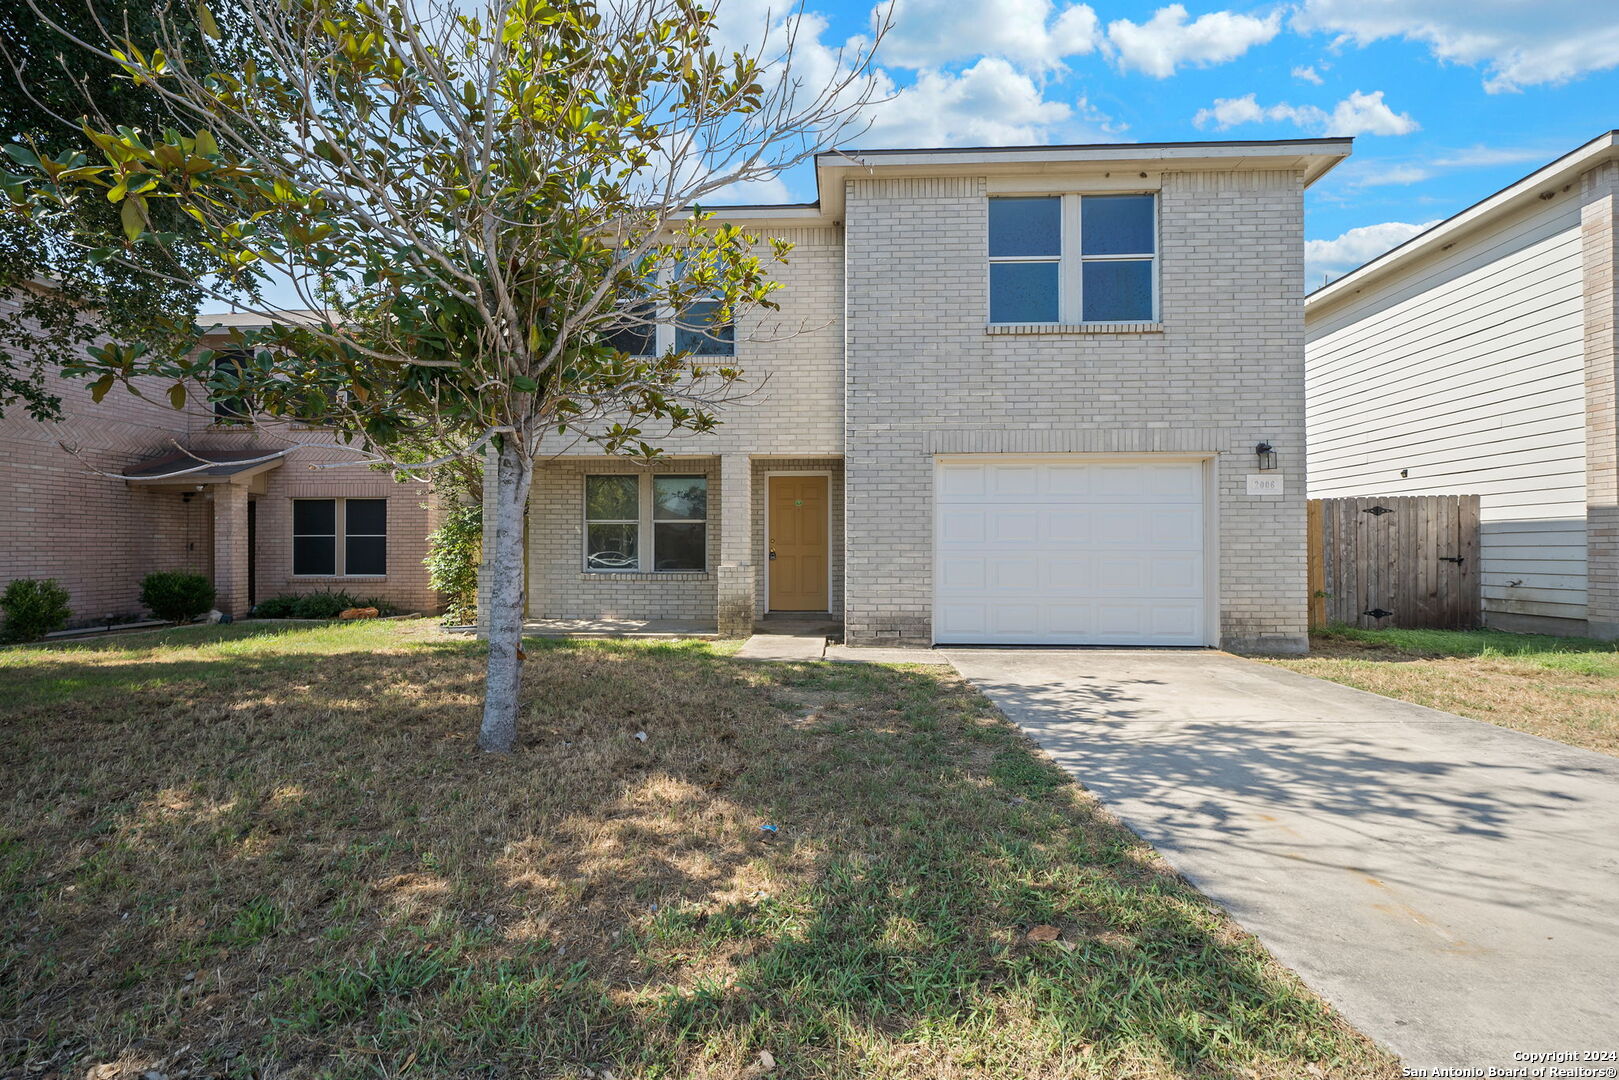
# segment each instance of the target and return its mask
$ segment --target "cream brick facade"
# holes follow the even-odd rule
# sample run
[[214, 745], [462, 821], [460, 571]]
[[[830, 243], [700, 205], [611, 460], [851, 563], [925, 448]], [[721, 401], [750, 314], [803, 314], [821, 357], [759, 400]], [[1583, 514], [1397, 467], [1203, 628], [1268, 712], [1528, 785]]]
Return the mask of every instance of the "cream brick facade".
[[[831, 469], [834, 505], [832, 610], [853, 643], [932, 642], [933, 463], [947, 454], [1176, 454], [1210, 460], [1216, 567], [1209, 592], [1218, 617], [1217, 642], [1236, 649], [1302, 650], [1306, 642], [1304, 467], [1303, 189], [1349, 151], [1346, 139], [1285, 144], [1225, 144], [857, 154], [818, 163], [822, 201], [809, 207], [726, 210], [721, 216], [798, 244], [781, 279], [783, 309], [739, 326], [737, 363], [760, 388], [752, 401], [725, 409], [718, 433], [665, 444], [666, 453], [704, 460], [710, 482], [709, 569], [701, 574], [594, 574], [583, 571], [582, 494], [585, 474], [638, 468], [591, 454], [566, 454], [541, 466], [530, 506], [530, 615], [715, 618], [722, 632], [741, 633], [767, 610], [764, 481], [770, 470]], [[1156, 324], [988, 327], [986, 217], [991, 193], [1158, 192], [1160, 317]], [[1280, 454], [1284, 495], [1250, 496], [1245, 488], [1256, 444], [1264, 440]]]
[[[115, 387], [99, 404], [91, 400], [87, 383], [50, 375], [50, 387], [63, 401], [63, 420], [45, 425], [13, 407], [0, 421], [0, 587], [16, 577], [57, 578], [69, 591], [74, 626], [141, 616], [140, 580], [155, 570], [181, 570], [204, 574], [215, 582], [219, 609], [241, 617], [248, 609], [247, 503], [255, 504], [254, 593], [258, 600], [279, 594], [341, 589], [362, 598], [376, 597], [410, 610], [436, 610], [438, 603], [422, 563], [434, 517], [426, 484], [401, 484], [365, 467], [312, 471], [311, 464], [353, 459], [342, 451], [315, 446], [292, 449], [277, 467], [237, 483], [202, 482], [160, 486], [114, 478], [141, 462], [184, 447], [204, 457], [212, 450], [270, 453], [288, 446], [277, 434], [215, 425], [211, 411], [192, 405], [178, 412], [167, 405], [166, 385], [142, 383], [142, 398]], [[294, 577], [291, 572], [291, 499], [302, 498], [385, 498], [388, 502], [387, 574], [379, 577]], [[287, 434], [298, 442], [331, 442], [324, 432], [303, 430]]]

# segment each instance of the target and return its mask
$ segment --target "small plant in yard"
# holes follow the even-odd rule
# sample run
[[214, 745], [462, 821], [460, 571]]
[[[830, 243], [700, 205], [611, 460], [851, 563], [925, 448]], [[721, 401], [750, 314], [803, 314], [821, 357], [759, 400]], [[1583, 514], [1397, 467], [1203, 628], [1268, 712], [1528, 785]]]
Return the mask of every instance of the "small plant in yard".
[[39, 640], [49, 633], [64, 627], [70, 613], [70, 593], [54, 579], [22, 579], [11, 580], [0, 598], [0, 611], [5, 615], [4, 624], [0, 628], [0, 642], [25, 642]]
[[481, 504], [455, 506], [448, 510], [440, 526], [428, 539], [428, 554], [423, 562], [429, 571], [430, 586], [445, 600], [444, 621], [446, 625], [469, 625], [477, 619], [478, 565], [480, 556], [483, 518]]
[[154, 572], [142, 579], [140, 600], [158, 619], [175, 623], [186, 623], [210, 610], [215, 600], [215, 590], [207, 578], [201, 575], [181, 572]]

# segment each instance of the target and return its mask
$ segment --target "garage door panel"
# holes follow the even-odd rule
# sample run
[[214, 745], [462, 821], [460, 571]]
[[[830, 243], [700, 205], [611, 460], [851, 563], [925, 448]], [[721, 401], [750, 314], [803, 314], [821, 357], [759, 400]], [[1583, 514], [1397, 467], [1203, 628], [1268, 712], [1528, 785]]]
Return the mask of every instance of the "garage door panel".
[[981, 544], [986, 538], [985, 511], [956, 508], [951, 508], [940, 516], [939, 537], [942, 545], [971, 544]]
[[1203, 465], [1187, 462], [1092, 462], [941, 463], [935, 488], [939, 504], [936, 549], [935, 637], [943, 643], [1193, 645], [1206, 644]]
[[984, 558], [955, 556], [941, 556], [939, 562], [939, 579], [942, 589], [968, 594], [984, 591], [988, 584]]
[[989, 515], [987, 522], [987, 542], [995, 546], [1032, 544], [1041, 538], [1040, 514], [1033, 510], [1012, 510]]
[[997, 591], [1015, 590], [1020, 591], [1036, 591], [1039, 587], [1039, 562], [1031, 558], [995, 558], [990, 560], [988, 577], [990, 586]]

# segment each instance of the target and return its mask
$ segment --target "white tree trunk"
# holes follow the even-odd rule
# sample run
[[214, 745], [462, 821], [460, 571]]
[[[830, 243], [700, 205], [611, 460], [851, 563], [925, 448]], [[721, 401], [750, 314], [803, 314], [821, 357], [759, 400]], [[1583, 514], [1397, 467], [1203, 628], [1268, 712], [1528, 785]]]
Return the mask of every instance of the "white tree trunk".
[[509, 753], [516, 742], [521, 670], [520, 646], [523, 617], [523, 522], [532, 476], [532, 460], [520, 450], [520, 435], [504, 435], [495, 476], [484, 481], [495, 485], [494, 521], [484, 534], [492, 547], [489, 557], [488, 618], [488, 648], [485, 701], [479, 736], [479, 747], [486, 752]]

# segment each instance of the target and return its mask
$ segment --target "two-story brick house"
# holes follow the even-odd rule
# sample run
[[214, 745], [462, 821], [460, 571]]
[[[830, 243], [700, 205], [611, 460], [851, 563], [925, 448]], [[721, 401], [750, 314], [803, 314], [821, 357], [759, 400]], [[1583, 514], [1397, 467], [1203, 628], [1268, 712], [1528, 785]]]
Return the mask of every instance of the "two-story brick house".
[[[422, 561], [434, 520], [426, 483], [402, 483], [362, 465], [311, 468], [353, 461], [327, 430], [248, 426], [228, 406], [192, 401], [181, 411], [169, 407], [166, 384], [139, 379], [140, 397], [117, 388], [95, 403], [87, 382], [46, 375], [63, 404], [61, 421], [41, 424], [16, 408], [0, 419], [0, 585], [17, 577], [56, 578], [69, 590], [74, 625], [140, 615], [140, 580], [152, 571], [180, 570], [203, 574], [215, 584], [217, 609], [240, 618], [256, 602], [274, 594], [337, 590], [419, 611], [438, 607]], [[226, 315], [203, 318], [206, 340], [221, 346], [231, 326], [253, 325], [253, 316]], [[14, 317], [14, 309], [0, 301], [0, 318]]]
[[777, 310], [742, 318], [725, 350], [760, 388], [748, 403], [729, 407], [717, 432], [670, 442], [654, 467], [565, 449], [538, 466], [529, 506], [526, 604], [531, 618], [676, 618], [714, 620], [725, 634], [745, 633], [765, 613], [809, 610], [842, 619], [850, 642], [1217, 645], [1297, 651], [1306, 648], [1304, 447], [1303, 190], [1350, 153], [1349, 139], [950, 150], [885, 150], [821, 155], [815, 164], [820, 199], [808, 205], [724, 208], [717, 217], [795, 243]]

